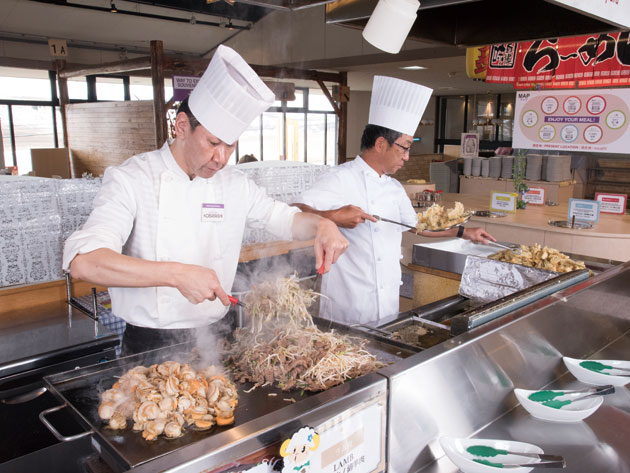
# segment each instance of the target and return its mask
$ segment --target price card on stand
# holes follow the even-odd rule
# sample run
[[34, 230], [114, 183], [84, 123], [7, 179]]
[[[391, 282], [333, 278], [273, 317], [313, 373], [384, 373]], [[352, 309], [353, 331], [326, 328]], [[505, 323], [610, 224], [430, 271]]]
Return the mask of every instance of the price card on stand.
[[599, 218], [600, 204], [598, 201], [581, 199], [572, 199], [569, 200], [568, 218], [570, 222], [575, 216], [576, 220], [588, 222], [597, 222]]
[[490, 210], [504, 212], [515, 212], [517, 208], [517, 204], [518, 194], [514, 193], [496, 192], [492, 192], [491, 197]]
[[604, 213], [619, 214], [625, 214], [627, 201], [627, 195], [623, 194], [616, 194], [596, 193], [595, 198], [600, 204], [600, 212]]
[[523, 200], [529, 204], [534, 205], [545, 205], [545, 188], [540, 188], [532, 187], [523, 195]]

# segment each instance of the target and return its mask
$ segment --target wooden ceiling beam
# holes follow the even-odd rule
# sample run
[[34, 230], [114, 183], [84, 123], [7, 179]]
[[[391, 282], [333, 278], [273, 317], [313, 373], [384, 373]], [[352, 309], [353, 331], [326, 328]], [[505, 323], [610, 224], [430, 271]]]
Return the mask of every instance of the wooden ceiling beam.
[[98, 74], [118, 74], [132, 71], [143, 70], [151, 70], [151, 59], [150, 55], [145, 57], [142, 57], [124, 60], [91, 66], [86, 66], [78, 68], [69, 68], [61, 72], [60, 77], [67, 79], [69, 78], [83, 76]]
[[[316, 82], [331, 82], [340, 83], [343, 76], [339, 73], [331, 73], [312, 70], [305, 70], [293, 68], [250, 64], [253, 70], [261, 77], [284, 79], [297, 79], [312, 80]], [[166, 55], [164, 58], [164, 67], [165, 71], [186, 71], [197, 75], [203, 73], [206, 69], [211, 59], [206, 59], [194, 58], [182, 56]]]

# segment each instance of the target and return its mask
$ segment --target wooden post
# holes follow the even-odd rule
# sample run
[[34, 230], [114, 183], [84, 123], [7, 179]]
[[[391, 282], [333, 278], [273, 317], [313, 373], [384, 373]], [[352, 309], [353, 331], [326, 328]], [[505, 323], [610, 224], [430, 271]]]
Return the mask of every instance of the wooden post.
[[[340, 102], [339, 106], [341, 111], [339, 118], [338, 129], [338, 164], [346, 163], [347, 134], [347, 126], [348, 106], [348, 102]], [[340, 86], [347, 86], [347, 72], [340, 72]]]
[[152, 40], [150, 44], [151, 48], [151, 71], [153, 90], [154, 112], [154, 117], [156, 136], [156, 147], [160, 148], [167, 139], [167, 128], [165, 102], [164, 77], [164, 68], [163, 45], [162, 41]]
[[66, 68], [66, 61], [63, 59], [56, 59], [54, 62], [57, 75], [57, 80], [59, 91], [59, 104], [60, 110], [63, 141], [63, 146], [68, 149], [68, 167], [70, 170], [70, 176], [74, 178], [73, 168], [70, 157], [70, 151], [68, 139], [67, 124], [67, 112], [66, 107], [69, 103], [69, 95], [68, 91], [67, 78], [61, 76], [61, 72]]

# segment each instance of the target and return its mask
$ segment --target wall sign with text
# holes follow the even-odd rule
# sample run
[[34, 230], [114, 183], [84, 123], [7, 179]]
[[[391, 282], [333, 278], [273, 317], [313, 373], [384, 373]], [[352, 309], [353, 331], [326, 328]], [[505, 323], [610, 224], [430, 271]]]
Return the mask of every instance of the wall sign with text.
[[587, 222], [597, 222], [599, 218], [600, 204], [598, 201], [581, 199], [575, 199], [571, 198], [569, 202], [568, 218], [570, 222], [574, 216], [576, 220]]
[[188, 97], [198, 82], [199, 82], [200, 78], [195, 76], [178, 76], [174, 75], [172, 78], [173, 86], [173, 98], [177, 101], [182, 101]]
[[516, 98], [513, 144], [515, 148], [542, 150], [613, 153], [626, 153], [630, 145], [630, 89], [594, 89], [586, 91], [565, 90], [551, 91], [518, 91]]
[[604, 213], [617, 214], [625, 214], [627, 202], [627, 195], [623, 194], [616, 194], [596, 193], [595, 198], [600, 204], [600, 212]]
[[517, 208], [518, 193], [492, 192], [491, 197], [490, 210], [504, 212], [515, 212]]

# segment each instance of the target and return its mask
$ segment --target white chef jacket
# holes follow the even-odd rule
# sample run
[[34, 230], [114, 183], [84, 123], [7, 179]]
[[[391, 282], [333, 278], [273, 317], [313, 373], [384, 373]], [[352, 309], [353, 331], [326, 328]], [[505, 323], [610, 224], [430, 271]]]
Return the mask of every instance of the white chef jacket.
[[[400, 264], [402, 232], [405, 227], [380, 221], [376, 223], [366, 221], [352, 229], [340, 228], [341, 233], [350, 241], [350, 246], [322, 279], [322, 293], [329, 297], [330, 301], [322, 298], [320, 305], [320, 316], [348, 324], [374, 322], [381, 318], [398, 313], [401, 278]], [[332, 210], [351, 204], [362, 208], [365, 212], [414, 226], [417, 222], [417, 215], [401, 184], [396, 180], [386, 175], [380, 176], [358, 155], [355, 160], [335, 167], [297, 200], [318, 210]]]
[[[215, 271], [223, 288], [229, 292], [234, 281], [245, 225], [263, 228], [281, 239], [291, 239], [293, 217], [298, 210], [268, 197], [264, 191], [235, 167], [226, 167], [207, 180], [198, 176], [192, 180], [177, 164], [166, 142], [161, 149], [134, 156], [119, 166], [109, 168], [105, 171], [102, 186], [93, 202], [93, 210], [83, 227], [72, 234], [65, 243], [62, 267], [67, 270], [74, 256], [102, 248], [108, 248], [116, 252], [150, 261], [172, 261], [209, 267]], [[228, 309], [218, 300], [192, 304], [175, 288], [167, 287], [127, 288], [111, 287], [112, 312], [133, 325], [152, 328], [193, 328], [207, 325], [222, 318]]]

